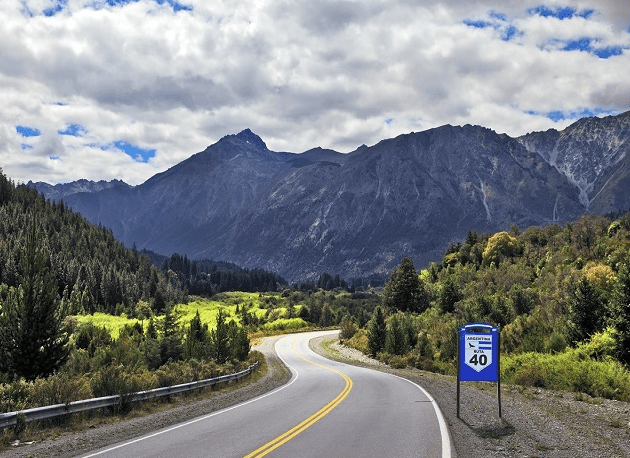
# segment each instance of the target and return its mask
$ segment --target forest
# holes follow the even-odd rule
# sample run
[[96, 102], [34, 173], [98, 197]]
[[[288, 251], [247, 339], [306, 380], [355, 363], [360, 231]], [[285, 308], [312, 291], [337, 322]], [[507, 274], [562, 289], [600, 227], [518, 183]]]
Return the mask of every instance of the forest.
[[[48, 202], [35, 191], [23, 186], [17, 186], [0, 171], [0, 411], [4, 412], [114, 394], [121, 394], [212, 377], [239, 370], [259, 358], [259, 354], [251, 353], [248, 331], [220, 311], [212, 324], [201, 322], [198, 314], [183, 324], [173, 307], [188, 302], [188, 292], [173, 270], [160, 271], [147, 256], [116, 241], [110, 230], [92, 225], [64, 206], [63, 202]], [[103, 327], [81, 322], [77, 318], [97, 313], [133, 317], [135, 321], [118, 330], [115, 338]]]

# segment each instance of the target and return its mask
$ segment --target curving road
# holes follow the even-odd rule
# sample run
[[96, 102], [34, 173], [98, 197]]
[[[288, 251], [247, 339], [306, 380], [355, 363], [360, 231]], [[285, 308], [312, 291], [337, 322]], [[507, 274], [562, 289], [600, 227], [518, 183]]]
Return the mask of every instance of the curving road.
[[292, 335], [281, 338], [276, 344], [276, 352], [291, 369], [293, 376], [289, 383], [274, 391], [244, 403], [89, 454], [83, 457], [113, 457], [120, 458], [225, 457], [256, 458], [267, 456], [275, 458], [288, 457], [441, 457], [446, 458], [451, 456], [450, 440], [445, 422], [434, 400], [419, 386], [407, 380], [376, 371], [327, 360], [308, 349], [308, 340], [332, 332], [317, 332]]

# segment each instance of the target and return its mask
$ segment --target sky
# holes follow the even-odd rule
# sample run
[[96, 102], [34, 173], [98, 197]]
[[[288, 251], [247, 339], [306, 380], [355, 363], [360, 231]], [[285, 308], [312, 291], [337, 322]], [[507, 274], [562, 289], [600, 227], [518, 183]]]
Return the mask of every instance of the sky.
[[444, 125], [481, 125], [512, 136], [554, 128], [560, 130], [582, 117], [615, 115], [630, 109], [630, 6], [620, 0], [486, 0], [340, 0], [181, 0], [0, 0], [0, 169], [17, 183], [33, 180], [57, 184], [81, 179], [100, 180], [120, 179], [135, 186], [229, 135], [250, 128], [274, 151], [302, 152], [318, 146], [346, 153], [381, 140]]

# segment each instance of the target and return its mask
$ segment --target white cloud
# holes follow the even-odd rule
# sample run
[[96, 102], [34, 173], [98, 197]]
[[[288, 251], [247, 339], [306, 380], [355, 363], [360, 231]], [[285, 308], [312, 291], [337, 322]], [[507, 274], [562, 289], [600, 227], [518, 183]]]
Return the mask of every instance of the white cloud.
[[[189, 1], [192, 11], [176, 11], [167, 3], [144, 0], [116, 6], [84, 0], [71, 0], [52, 16], [43, 15], [58, 4], [52, 0], [0, 1], [0, 80], [0, 166], [12, 179], [60, 182], [78, 179], [122, 179], [134, 185], [196, 153], [225, 135], [250, 127], [274, 150], [299, 152], [318, 145], [346, 152], [384, 138], [446, 124], [479, 124], [513, 135], [569, 124], [570, 118], [554, 124], [545, 114], [552, 111], [579, 112], [586, 110], [624, 111], [630, 108], [630, 86], [623, 77], [630, 72], [630, 49], [604, 60], [591, 49], [587, 52], [561, 50], [574, 39], [589, 38], [590, 48], [630, 48], [630, 10], [617, 1], [545, 1], [488, 0], [484, 2], [411, 0], [390, 1], [272, 0]], [[543, 4], [549, 8], [572, 7], [578, 13], [593, 9], [592, 14], [564, 19], [528, 14], [528, 9]], [[115, 148], [106, 148], [118, 140], [157, 152], [148, 162], [139, 162]], [[35, 127], [42, 132], [38, 137], [22, 138], [15, 126]], [[84, 128], [78, 136], [59, 134], [71, 124]], [[487, 28], [468, 26], [466, 20], [493, 23]]]

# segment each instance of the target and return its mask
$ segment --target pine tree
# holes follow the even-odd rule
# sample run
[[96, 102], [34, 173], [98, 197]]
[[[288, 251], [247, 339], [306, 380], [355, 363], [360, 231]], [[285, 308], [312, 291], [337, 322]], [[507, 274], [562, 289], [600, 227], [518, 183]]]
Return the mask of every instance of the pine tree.
[[367, 333], [368, 341], [368, 346], [371, 355], [375, 356], [379, 352], [383, 350], [385, 346], [387, 330], [384, 312], [380, 306], [376, 306], [373, 316], [368, 325]]
[[240, 361], [246, 360], [249, 354], [251, 348], [250, 341], [247, 331], [243, 326], [237, 328], [235, 334], [232, 339], [232, 356]]
[[208, 325], [201, 322], [199, 311], [197, 310], [196, 315], [191, 319], [189, 327], [187, 331], [185, 343], [185, 358], [192, 358], [201, 359], [205, 357], [208, 352], [209, 335]]
[[462, 299], [461, 294], [457, 286], [454, 281], [451, 277], [447, 277], [444, 281], [438, 297], [438, 302], [440, 309], [443, 313], [455, 313], [455, 304]]
[[328, 304], [324, 304], [323, 308], [322, 306], [322, 311], [319, 322], [320, 326], [325, 327], [331, 326], [333, 323], [333, 314], [329, 305]]
[[387, 328], [385, 346], [386, 353], [401, 355], [405, 353], [407, 345], [406, 344], [405, 334], [400, 320], [397, 314], [391, 317], [389, 325]]
[[25, 239], [25, 244], [21, 253], [19, 265], [19, 287], [13, 288], [7, 300], [3, 305], [0, 317], [0, 357], [4, 360], [0, 364], [0, 369], [14, 376], [23, 377], [29, 380], [50, 375], [65, 362], [69, 354], [68, 337], [62, 328], [62, 320], [56, 280], [50, 268], [50, 262], [44, 247], [39, 244], [36, 219], [32, 214], [31, 223]]
[[619, 359], [626, 364], [630, 365], [630, 258], [627, 258], [620, 266], [617, 276], [617, 279], [613, 295], [613, 309], [616, 316], [614, 320], [616, 328], [619, 334], [618, 349]]
[[401, 262], [400, 266], [394, 270], [384, 289], [384, 302], [386, 306], [397, 310], [421, 313], [427, 309], [429, 305], [429, 297], [424, 285], [418, 276], [414, 267], [413, 262], [410, 258], [404, 257]]
[[570, 300], [568, 321], [569, 335], [570, 342], [581, 342], [585, 340], [601, 329], [604, 309], [602, 299], [598, 292], [591, 282], [585, 277], [578, 282]]
[[226, 362], [230, 355], [229, 340], [229, 327], [226, 322], [226, 318], [223, 310], [220, 310], [216, 319], [216, 328], [211, 331], [212, 352], [213, 356], [217, 363], [222, 364]]

